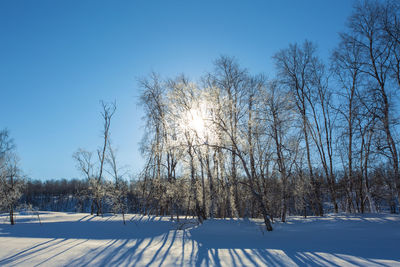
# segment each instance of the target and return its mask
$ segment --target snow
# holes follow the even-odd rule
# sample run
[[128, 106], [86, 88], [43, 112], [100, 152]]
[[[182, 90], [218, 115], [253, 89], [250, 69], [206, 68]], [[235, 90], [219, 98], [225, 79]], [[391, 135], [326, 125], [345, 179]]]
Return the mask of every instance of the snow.
[[36, 216], [25, 214], [17, 215], [16, 225], [12, 226], [8, 224], [6, 215], [0, 216], [0, 266], [159, 266], [297, 266], [400, 266], [400, 215], [386, 214], [348, 215], [344, 214], [305, 218], [299, 217], [289, 217], [287, 223], [274, 223], [274, 232], [265, 232], [261, 220], [231, 219], [215, 219], [205, 221], [202, 225], [198, 225], [192, 220], [177, 222], [170, 221], [170, 217], [162, 217], [135, 215], [127, 215], [127, 225], [123, 225], [121, 216], [106, 215], [102, 218], [81, 213], [40, 212], [41, 225]]

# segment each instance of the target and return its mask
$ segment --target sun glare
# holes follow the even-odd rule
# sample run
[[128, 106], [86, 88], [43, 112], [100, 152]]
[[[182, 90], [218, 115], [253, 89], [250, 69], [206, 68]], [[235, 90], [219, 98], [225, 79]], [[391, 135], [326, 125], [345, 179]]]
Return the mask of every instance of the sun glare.
[[189, 119], [188, 117], [189, 123], [189, 127], [196, 132], [198, 136], [203, 137], [205, 132], [205, 126], [204, 121], [199, 111], [195, 109], [192, 109], [189, 113]]

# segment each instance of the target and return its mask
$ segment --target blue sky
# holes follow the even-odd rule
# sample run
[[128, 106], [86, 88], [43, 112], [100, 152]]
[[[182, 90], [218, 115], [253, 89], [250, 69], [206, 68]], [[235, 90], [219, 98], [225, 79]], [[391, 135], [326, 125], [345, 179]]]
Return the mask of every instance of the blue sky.
[[139, 172], [143, 164], [138, 148], [143, 131], [142, 110], [137, 104], [140, 91], [136, 80], [152, 71], [158, 72], [163, 76], [173, 76], [183, 73], [196, 80], [204, 73], [212, 69], [212, 62], [220, 55], [235, 56], [243, 66], [255, 73], [264, 72], [269, 76], [273, 75], [272, 55], [289, 44], [307, 39], [316, 42], [321, 56], [327, 59], [338, 40], [337, 33], [344, 30], [346, 19], [351, 12], [353, 1], [341, 0], [220, 1], [69, 1], [39, 0], [35, 1], [3, 0], [0, 5], [0, 129], [7, 127], [15, 141], [23, 170], [30, 177], [35, 179], [66, 178], [80, 177], [71, 156], [80, 147], [94, 151], [101, 143], [101, 133], [100, 100], [117, 101], [117, 111], [111, 125], [111, 137], [122, 165], [128, 166], [134, 172]]

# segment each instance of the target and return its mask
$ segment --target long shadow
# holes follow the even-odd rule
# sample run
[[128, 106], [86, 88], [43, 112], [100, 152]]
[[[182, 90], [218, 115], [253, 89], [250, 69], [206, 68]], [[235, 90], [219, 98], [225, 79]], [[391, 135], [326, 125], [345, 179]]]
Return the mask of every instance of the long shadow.
[[[229, 254], [231, 258], [233, 266], [235, 267], [239, 265], [236, 264], [236, 258], [235, 258], [237, 254], [236, 252], [235, 254], [235, 249], [228, 249]], [[238, 259], [240, 262], [240, 266], [245, 266], [241, 258], [239, 256]]]
[[86, 218], [93, 217], [93, 215], [86, 215], [84, 216], [76, 221], [79, 221], [77, 222], [85, 221]]
[[215, 266], [221, 267], [221, 264], [219, 258], [219, 253], [217, 249], [215, 249], [213, 254], [211, 251], [214, 262]]
[[[317, 264], [321, 266], [325, 266], [329, 265], [331, 266], [335, 266], [339, 267], [340, 265], [337, 263], [333, 261], [323, 257], [315, 253], [308, 252], [306, 253], [298, 253], [296, 254], [304, 260], [302, 262], [308, 265], [314, 264], [315, 265]], [[348, 264], [350, 263], [346, 262], [344, 263]]]
[[157, 257], [161, 252], [162, 248], [163, 249], [167, 242], [168, 241], [169, 233], [165, 234], [162, 238], [162, 243], [160, 247], [158, 249], [149, 262], [148, 265], [150, 265], [155, 261]]
[[139, 248], [144, 241], [144, 239], [141, 239], [136, 241], [135, 245], [131, 248], [126, 248], [127, 243], [125, 242], [118, 247], [117, 252], [121, 251], [125, 248], [125, 252], [118, 256], [117, 255], [116, 257], [117, 253], [112, 253], [115, 255], [111, 255], [102, 260], [100, 265], [108, 266], [119, 266], [123, 265], [124, 262], [131, 262], [134, 256], [139, 250]]
[[135, 260], [133, 263], [133, 265], [135, 265], [139, 263], [142, 258], [144, 253], [151, 245], [154, 239], [155, 238], [151, 238], [148, 242], [146, 246], [141, 250], [139, 252], [136, 256], [135, 254], [136, 259]]
[[4, 260], [4, 264], [8, 264], [17, 265], [21, 264], [25, 262], [29, 262], [34, 258], [48, 253], [55, 250], [60, 247], [67, 245], [74, 242], [75, 241], [69, 241], [66, 239], [63, 239], [59, 240], [54, 240], [54, 242], [46, 244], [46, 245], [39, 248], [33, 250], [29, 250], [29, 251], [16, 257], [11, 258], [5, 261]]
[[173, 246], [174, 243], [176, 239], [177, 231], [176, 229], [173, 233], [172, 240], [171, 238], [170, 244], [167, 249], [164, 253], [164, 254], [159, 265], [162, 266], [162, 265], [166, 259], [166, 258], [170, 251]]
[[[185, 259], [185, 247], [187, 240], [189, 240], [191, 239], [187, 237], [187, 231], [183, 230], [185, 231], [182, 231], [182, 242], [181, 249], [182, 253], [180, 265], [181, 267], [183, 266], [185, 262], [184, 263]], [[193, 254], [193, 250], [192, 251], [192, 255], [191, 253], [190, 259], [192, 259]], [[191, 248], [193, 249], [193, 247]]]
[[[198, 250], [195, 259], [195, 266], [198, 267], [203, 266], [203, 262], [205, 265], [206, 266], [210, 266], [208, 254], [209, 249], [208, 248], [203, 245], [205, 244], [198, 243]], [[219, 259], [217, 259], [216, 265], [220, 265], [219, 263]]]
[[61, 255], [74, 248], [78, 246], [83, 244], [84, 243], [88, 241], [86, 240], [82, 240], [84, 241], [78, 242], [72, 246], [67, 246], [69, 247], [61, 251], [56, 254], [55, 254], [50, 257], [49, 257], [36, 265], [37, 266], [39, 266], [55, 258], [60, 255]]
[[257, 265], [257, 264], [252, 255], [250, 255], [244, 248], [242, 251], [246, 258], [255, 266]]
[[[118, 247], [118, 249], [113, 248], [114, 244], [115, 244], [119, 241], [115, 239], [116, 240], [111, 240], [108, 242], [103, 246], [96, 249], [94, 249], [89, 253], [84, 256], [75, 259], [68, 264], [71, 266], [84, 266], [94, 262], [95, 260], [104, 255], [110, 250], [113, 251], [112, 255], [127, 244], [130, 240], [125, 240], [122, 244], [122, 245]], [[107, 260], [112, 260], [108, 257], [105, 258], [107, 259], [103, 259], [104, 263]]]

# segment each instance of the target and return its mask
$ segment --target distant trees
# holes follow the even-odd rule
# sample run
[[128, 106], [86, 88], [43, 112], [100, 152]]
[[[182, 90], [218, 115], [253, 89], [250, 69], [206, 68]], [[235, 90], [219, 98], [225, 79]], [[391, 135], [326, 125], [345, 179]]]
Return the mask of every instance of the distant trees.
[[85, 179], [81, 180], [77, 179], [73, 179], [41, 180], [33, 180], [27, 179], [20, 202], [20, 204], [31, 204], [35, 209], [42, 210], [60, 211], [79, 212], [90, 212], [90, 207], [92, 202], [88, 197], [87, 193], [88, 189], [88, 181]]

